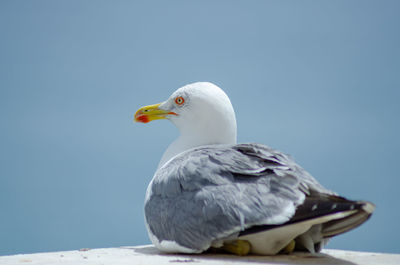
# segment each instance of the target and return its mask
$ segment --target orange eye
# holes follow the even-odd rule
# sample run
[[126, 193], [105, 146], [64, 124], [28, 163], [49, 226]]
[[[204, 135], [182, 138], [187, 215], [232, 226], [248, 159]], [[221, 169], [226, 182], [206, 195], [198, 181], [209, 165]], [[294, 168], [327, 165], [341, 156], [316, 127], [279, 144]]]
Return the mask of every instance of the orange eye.
[[178, 105], [182, 105], [184, 102], [184, 98], [182, 97], [178, 97], [175, 99], [175, 103]]

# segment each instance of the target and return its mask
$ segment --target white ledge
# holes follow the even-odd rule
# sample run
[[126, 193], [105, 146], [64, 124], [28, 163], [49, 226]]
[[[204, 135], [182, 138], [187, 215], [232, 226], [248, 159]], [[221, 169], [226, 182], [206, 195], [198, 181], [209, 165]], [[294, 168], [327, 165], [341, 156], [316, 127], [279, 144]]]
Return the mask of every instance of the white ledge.
[[191, 255], [163, 254], [151, 245], [143, 246], [95, 249], [85, 249], [74, 251], [68, 251], [44, 253], [12, 255], [13, 256], [0, 256], [0, 265], [13, 265], [17, 264], [30, 265], [38, 264], [43, 265], [57, 264], [66, 265], [73, 265], [82, 264], [89, 265], [93, 264], [114, 265], [142, 265], [154, 264], [161, 265], [166, 264], [170, 265], [183, 263], [188, 264], [218, 265], [227, 264], [249, 264], [253, 265], [258, 264], [343, 264], [351, 265], [356, 264], [400, 264], [400, 254], [391, 254], [335, 250], [327, 249], [318, 254], [296, 253], [289, 255], [267, 256], [247, 256], [241, 257], [233, 255], [221, 254], [205, 254]]

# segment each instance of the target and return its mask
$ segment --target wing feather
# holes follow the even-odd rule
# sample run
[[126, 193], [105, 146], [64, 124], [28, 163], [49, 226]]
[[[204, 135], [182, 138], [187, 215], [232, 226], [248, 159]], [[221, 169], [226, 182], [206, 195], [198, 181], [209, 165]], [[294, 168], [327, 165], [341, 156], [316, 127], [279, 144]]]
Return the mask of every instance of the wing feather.
[[159, 241], [173, 241], [184, 247], [198, 251], [206, 250], [217, 241], [236, 236], [247, 231], [251, 231], [251, 227], [262, 227], [266, 225], [281, 225], [297, 218], [308, 218], [301, 205], [306, 201], [308, 206], [308, 200], [304, 199], [311, 194], [322, 194], [326, 197], [335, 196], [334, 193], [324, 188], [307, 172], [299, 166], [287, 155], [261, 144], [241, 144], [226, 146], [210, 146], [192, 149], [177, 156], [157, 171], [152, 181], [145, 204], [145, 217], [151, 233], [157, 237]]

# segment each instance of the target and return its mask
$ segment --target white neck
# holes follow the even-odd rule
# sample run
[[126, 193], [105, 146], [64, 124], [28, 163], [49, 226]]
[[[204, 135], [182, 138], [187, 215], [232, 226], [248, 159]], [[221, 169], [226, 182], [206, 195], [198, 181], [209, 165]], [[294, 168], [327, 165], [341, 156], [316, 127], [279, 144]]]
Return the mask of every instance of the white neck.
[[236, 125], [236, 121], [234, 115], [228, 119], [224, 119], [220, 120], [216, 119], [210, 120], [205, 124], [202, 122], [198, 123], [198, 126], [191, 125], [191, 126], [180, 128], [181, 135], [174, 141], [170, 145], [164, 153], [158, 167], [159, 168], [162, 166], [172, 158], [181, 153], [190, 149], [197, 147], [206, 145], [225, 144], [236, 144], [237, 132]]

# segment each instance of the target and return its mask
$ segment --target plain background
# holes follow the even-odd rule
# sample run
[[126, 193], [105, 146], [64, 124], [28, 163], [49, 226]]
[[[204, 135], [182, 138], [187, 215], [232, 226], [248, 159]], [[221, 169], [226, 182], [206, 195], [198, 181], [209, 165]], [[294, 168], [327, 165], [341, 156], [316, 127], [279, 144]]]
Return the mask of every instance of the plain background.
[[22, 253], [146, 244], [150, 243], [144, 226], [143, 207], [145, 190], [165, 149], [179, 132], [167, 121], [159, 121], [144, 125], [133, 123], [133, 115], [139, 107], [163, 101], [180, 86], [197, 81], [211, 81], [223, 88], [230, 97], [237, 115], [239, 142], [260, 142], [290, 154], [325, 186], [349, 198], [370, 200], [378, 206], [370, 220], [358, 229], [333, 239], [328, 247], [341, 249], [400, 253], [399, 234], [399, 140], [400, 30], [399, 1], [90, 1], [13, 1], [1, 0], [0, 8], [0, 255]]

